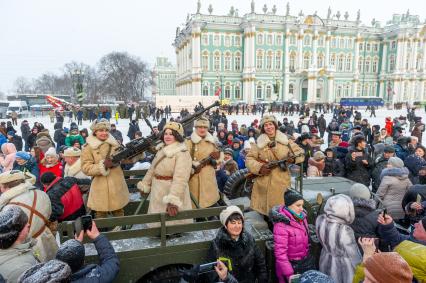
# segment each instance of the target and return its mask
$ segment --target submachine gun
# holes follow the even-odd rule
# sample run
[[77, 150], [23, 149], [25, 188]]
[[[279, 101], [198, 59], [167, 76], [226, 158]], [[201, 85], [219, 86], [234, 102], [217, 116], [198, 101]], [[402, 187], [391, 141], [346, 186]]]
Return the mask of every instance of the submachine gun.
[[[113, 156], [111, 157], [113, 164], [119, 164], [121, 161], [130, 159], [135, 157], [150, 149], [154, 146], [160, 143], [160, 135], [151, 134], [151, 135], [147, 137], [143, 137], [136, 139], [132, 140], [119, 148]], [[185, 117], [180, 122], [184, 128], [196, 120], [212, 108], [220, 105], [219, 101], [217, 101], [209, 106], [203, 109]], [[152, 129], [151, 123], [149, 121], [145, 116], [144, 119], [148, 126]]]

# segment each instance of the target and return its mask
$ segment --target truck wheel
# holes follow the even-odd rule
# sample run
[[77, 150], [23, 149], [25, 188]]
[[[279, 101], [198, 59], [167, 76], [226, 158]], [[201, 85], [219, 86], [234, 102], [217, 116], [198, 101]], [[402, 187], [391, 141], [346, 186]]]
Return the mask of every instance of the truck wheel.
[[177, 283], [181, 282], [181, 276], [182, 278], [181, 270], [186, 269], [193, 267], [190, 265], [181, 264], [183, 265], [171, 265], [158, 268], [153, 271], [152, 271], [136, 282], [141, 283]]
[[253, 184], [253, 180], [248, 180], [246, 177], [248, 173], [248, 169], [246, 168], [237, 171], [229, 177], [226, 183], [225, 182], [224, 191], [225, 195], [230, 199], [233, 199], [246, 196], [250, 198]]

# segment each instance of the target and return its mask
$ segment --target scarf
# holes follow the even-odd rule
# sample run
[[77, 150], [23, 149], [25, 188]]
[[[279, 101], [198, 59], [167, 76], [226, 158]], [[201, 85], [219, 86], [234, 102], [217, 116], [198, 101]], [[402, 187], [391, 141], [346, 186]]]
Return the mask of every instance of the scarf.
[[285, 207], [286, 210], [291, 213], [291, 214], [294, 218], [295, 220], [299, 222], [303, 222], [304, 218], [304, 216], [303, 212], [299, 214], [298, 214], [291, 209], [287, 207]]

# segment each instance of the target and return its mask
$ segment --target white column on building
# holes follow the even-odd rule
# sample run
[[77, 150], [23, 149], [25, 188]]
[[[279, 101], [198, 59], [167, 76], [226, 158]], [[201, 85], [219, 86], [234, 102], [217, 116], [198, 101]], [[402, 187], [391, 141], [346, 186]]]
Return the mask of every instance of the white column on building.
[[418, 42], [419, 40], [418, 35], [415, 35], [415, 36], [412, 41], [412, 50], [411, 54], [412, 54], [410, 65], [411, 65], [411, 72], [415, 72], [416, 70], [417, 53], [418, 49]]
[[244, 101], [250, 104], [254, 103], [254, 82], [252, 79], [255, 70], [254, 66], [255, 50], [255, 26], [248, 24], [244, 29], [244, 62], [243, 73], [243, 91]]
[[313, 38], [312, 43], [312, 62], [311, 66], [313, 69], [317, 69], [317, 57], [318, 39], [318, 31], [316, 30], [314, 30]]
[[388, 42], [386, 41], [384, 41], [382, 56], [382, 60], [381, 64], [380, 73], [382, 74], [386, 73], [386, 68], [387, 68], [386, 64], [387, 60], [387, 54]]
[[403, 49], [402, 64], [402, 68], [401, 68], [405, 73], [405, 71], [409, 71], [409, 65], [407, 69], [406, 63], [408, 54], [408, 44], [409, 40], [406, 34], [405, 39], [403, 45]]
[[200, 96], [202, 95], [201, 84], [201, 52], [200, 48], [201, 42], [201, 30], [199, 25], [194, 25], [193, 27], [191, 39], [192, 53], [192, 91], [191, 95], [195, 95]]
[[330, 57], [330, 45], [331, 35], [330, 31], [328, 31], [325, 38], [325, 46], [326, 44], [325, 53], [325, 60], [324, 65], [327, 71], [329, 69]]
[[303, 64], [303, 44], [304, 30], [300, 28], [299, 33], [297, 36], [297, 64], [296, 68], [297, 72], [300, 72], [302, 68]]
[[359, 80], [357, 79], [353, 79], [352, 82], [352, 97], [357, 97], [357, 89], [359, 84]]
[[327, 89], [328, 94], [327, 99], [328, 103], [332, 103], [334, 99], [334, 77], [330, 76], [327, 81], [328, 84]]
[[289, 69], [289, 52], [290, 36], [291, 36], [289, 28], [286, 28], [285, 35], [285, 39], [284, 54], [285, 58], [283, 67], [284, 71], [283, 91], [283, 95], [282, 100], [284, 101], [288, 101], [289, 97], [288, 98], [289, 82], [289, 78], [290, 74]]
[[419, 93], [419, 97], [421, 101], [424, 101], [425, 99], [424, 93], [425, 91], [425, 85], [424, 81], [420, 80], [419, 83], [420, 84], [418, 89]]
[[354, 64], [354, 68], [355, 74], [359, 74], [358, 66], [359, 58], [359, 43], [361, 42], [361, 38], [360, 33], [357, 33], [354, 46], [355, 46]]
[[379, 97], [384, 98], [385, 98], [384, 93], [385, 93], [384, 90], [385, 92], [384, 87], [384, 80], [382, 79], [380, 79], [379, 84]]
[[397, 41], [397, 50], [395, 62], [396, 62], [395, 67], [395, 69], [398, 73], [401, 69], [401, 64], [403, 53], [403, 39], [398, 38]]
[[423, 39], [423, 52], [422, 61], [423, 59], [422, 64], [423, 66], [422, 67], [423, 73], [426, 73], [426, 39]]

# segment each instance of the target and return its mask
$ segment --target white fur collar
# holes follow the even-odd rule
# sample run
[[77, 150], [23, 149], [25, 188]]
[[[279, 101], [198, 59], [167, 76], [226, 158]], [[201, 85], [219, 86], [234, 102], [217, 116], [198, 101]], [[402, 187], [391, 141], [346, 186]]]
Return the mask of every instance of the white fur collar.
[[[195, 144], [197, 144], [203, 140], [203, 138], [202, 138], [194, 131], [191, 135], [190, 137], [192, 142]], [[215, 140], [213, 136], [208, 132], [204, 140], [213, 144], [215, 144]]]
[[0, 199], [0, 210], [10, 202], [10, 200], [24, 193], [28, 192], [32, 185], [28, 183], [22, 183], [24, 184], [19, 184], [19, 185], [12, 188], [1, 194]]
[[161, 149], [165, 156], [169, 158], [174, 156], [176, 153], [184, 151], [187, 151], [187, 148], [185, 143], [173, 142], [175, 143], [165, 146], [165, 144], [164, 143], [160, 143], [156, 148], [158, 150], [160, 150]]
[[[276, 132], [275, 141], [283, 145], [287, 145], [288, 143], [288, 139], [286, 135], [281, 132], [282, 131], [277, 130]], [[268, 144], [270, 141], [269, 137], [265, 134], [261, 134], [258, 138], [257, 141], [257, 145], [259, 148], [263, 148], [268, 145]]]
[[81, 170], [81, 159], [79, 158], [74, 164], [70, 166], [71, 165], [66, 164], [65, 172], [66, 170], [67, 172], [67, 176], [69, 176], [73, 177], [78, 174]]
[[107, 140], [106, 141], [102, 141], [95, 137], [96, 136], [91, 135], [87, 137], [86, 142], [92, 149], [98, 149], [103, 143], [107, 143], [111, 145], [113, 147], [118, 147], [119, 145], [115, 138], [110, 134]]

